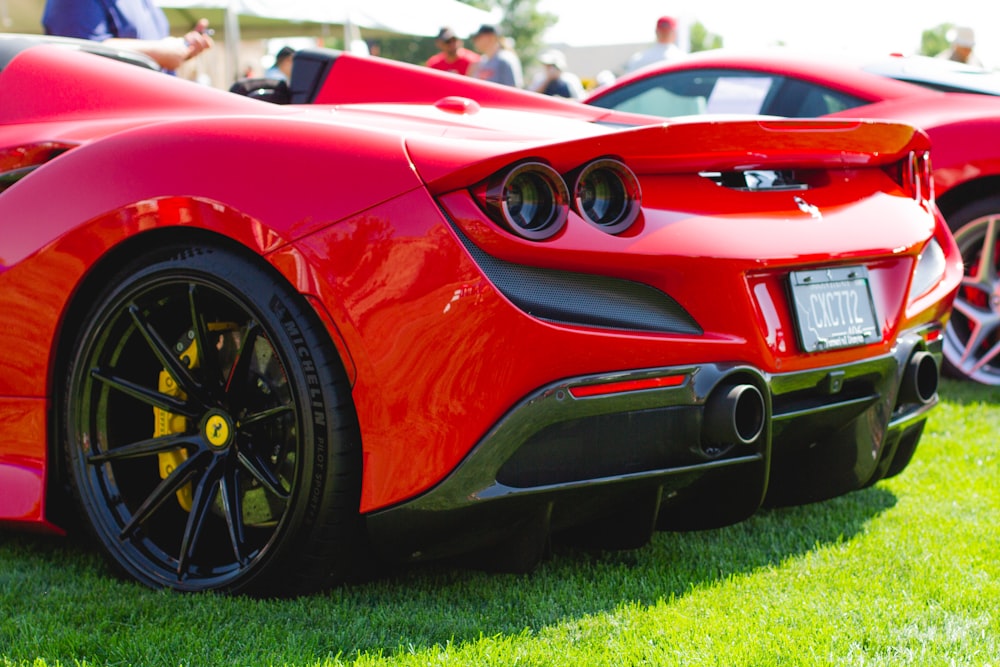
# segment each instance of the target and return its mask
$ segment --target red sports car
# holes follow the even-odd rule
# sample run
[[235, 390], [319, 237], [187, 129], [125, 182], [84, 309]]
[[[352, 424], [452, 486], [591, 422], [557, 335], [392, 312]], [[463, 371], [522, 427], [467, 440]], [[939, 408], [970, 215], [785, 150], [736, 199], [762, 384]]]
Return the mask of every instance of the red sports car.
[[635, 547], [656, 528], [710, 526], [740, 520], [767, 504], [807, 502], [849, 492], [900, 472], [911, 459], [936, 396], [943, 327], [962, 274], [959, 251], [931, 199], [927, 136], [909, 125], [888, 122], [763, 120], [660, 123], [381, 59], [311, 49], [297, 53], [292, 82], [243, 91], [287, 106], [219, 91], [89, 53], [25, 38], [0, 39], [0, 471], [0, 525], [51, 532], [87, 525], [116, 568], [148, 586], [267, 594], [310, 591], [343, 579], [371, 557], [409, 561], [465, 553], [504, 568], [530, 568], [544, 553], [552, 535], [603, 546]]
[[[1000, 74], [948, 68], [948, 63], [926, 58], [885, 58], [862, 67], [829, 58], [777, 52], [764, 55], [735, 54], [720, 50], [693, 54], [682, 61], [651, 67], [626, 77], [592, 94], [585, 102], [599, 107], [664, 116], [709, 113], [761, 114], [788, 117], [855, 117], [897, 120], [923, 128], [931, 138], [936, 201], [954, 233], [964, 259], [967, 273], [944, 339], [945, 368], [956, 374], [989, 385], [1000, 385], [1000, 224], [1000, 97]], [[943, 91], [970, 90], [984, 94], [965, 94]]]

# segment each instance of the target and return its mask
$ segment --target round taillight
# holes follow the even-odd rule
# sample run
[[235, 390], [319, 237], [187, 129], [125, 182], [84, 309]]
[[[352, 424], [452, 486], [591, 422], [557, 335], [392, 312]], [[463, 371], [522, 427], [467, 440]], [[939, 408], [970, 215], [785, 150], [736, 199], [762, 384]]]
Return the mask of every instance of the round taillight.
[[640, 210], [641, 194], [637, 179], [633, 173], [625, 164], [613, 159], [601, 159], [586, 165], [580, 172], [574, 187], [574, 204], [577, 211], [585, 220], [605, 231], [613, 234], [623, 232], [632, 225], [637, 218]]
[[519, 164], [509, 171], [491, 179], [487, 193], [487, 202], [499, 215], [505, 225], [522, 237], [534, 240], [546, 239], [556, 234], [565, 224], [568, 214], [568, 191], [560, 174], [546, 164], [535, 162]]

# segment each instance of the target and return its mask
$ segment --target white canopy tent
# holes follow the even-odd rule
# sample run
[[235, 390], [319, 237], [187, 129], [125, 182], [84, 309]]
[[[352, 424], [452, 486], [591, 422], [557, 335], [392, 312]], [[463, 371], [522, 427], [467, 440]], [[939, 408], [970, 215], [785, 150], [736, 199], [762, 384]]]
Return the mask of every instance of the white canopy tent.
[[[434, 36], [442, 26], [450, 26], [458, 35], [472, 35], [482, 23], [499, 23], [501, 11], [486, 12], [456, 0], [156, 0], [156, 4], [165, 10], [175, 33], [188, 29], [200, 18], [207, 18], [216, 32], [216, 39], [225, 43], [227, 79], [237, 77], [240, 40], [300, 36], [317, 36], [343, 28], [347, 45], [359, 37], [359, 30], [385, 34]], [[0, 0], [0, 30], [7, 32], [40, 33], [44, 0]]]
[[[303, 21], [331, 25], [352, 25], [390, 33], [429, 36], [436, 35], [442, 25], [449, 25], [459, 34], [471, 34], [482, 24], [496, 20], [493, 14], [455, 0], [357, 0], [353, 2], [340, 0], [229, 0], [241, 16]], [[202, 2], [206, 0], [159, 0], [159, 5], [175, 7], [181, 2]]]
[[344, 28], [344, 43], [349, 46], [359, 38], [359, 29], [384, 33], [434, 37], [442, 26], [450, 26], [458, 35], [471, 35], [482, 24], [499, 22], [500, 11], [487, 12], [455, 0], [291, 0], [156, 0], [157, 4], [165, 10], [174, 27], [180, 29], [190, 26], [199, 18], [208, 18], [213, 26], [220, 26], [226, 46], [227, 72], [235, 76], [238, 70], [238, 49], [242, 37], [319, 35], [332, 28]]

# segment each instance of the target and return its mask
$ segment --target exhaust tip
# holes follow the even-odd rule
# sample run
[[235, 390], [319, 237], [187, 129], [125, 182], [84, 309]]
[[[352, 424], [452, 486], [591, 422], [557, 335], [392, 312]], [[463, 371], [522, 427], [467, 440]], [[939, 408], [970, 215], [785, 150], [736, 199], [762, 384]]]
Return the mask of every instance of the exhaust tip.
[[749, 383], [719, 387], [711, 394], [706, 402], [703, 421], [702, 448], [707, 455], [714, 457], [719, 455], [733, 446], [753, 444], [763, 433], [766, 412], [764, 399], [759, 389]]
[[933, 401], [937, 393], [940, 375], [940, 371], [936, 359], [931, 353], [924, 351], [917, 351], [910, 358], [906, 365], [899, 394], [899, 403], [917, 403], [925, 405]]

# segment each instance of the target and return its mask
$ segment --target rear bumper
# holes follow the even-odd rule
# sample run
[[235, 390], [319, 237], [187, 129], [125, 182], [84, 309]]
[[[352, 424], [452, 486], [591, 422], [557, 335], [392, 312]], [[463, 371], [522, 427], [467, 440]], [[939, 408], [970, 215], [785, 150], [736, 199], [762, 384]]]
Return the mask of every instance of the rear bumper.
[[[576, 378], [547, 386], [522, 400], [495, 426], [445, 480], [416, 499], [367, 515], [369, 533], [378, 553], [394, 559], [415, 560], [463, 553], [504, 540], [525, 524], [553, 532], [598, 521], [610, 515], [640, 513], [664, 527], [704, 527], [737, 521], [754, 513], [761, 505], [816, 501], [861, 488], [902, 470], [912, 457], [929, 410], [934, 406], [941, 346], [912, 333], [900, 338], [891, 354], [849, 365], [788, 374], [768, 374], [747, 365], [711, 364], [643, 370]], [[913, 378], [914, 354], [934, 372]], [[723, 399], [734, 387], [745, 393], [735, 402]]]

